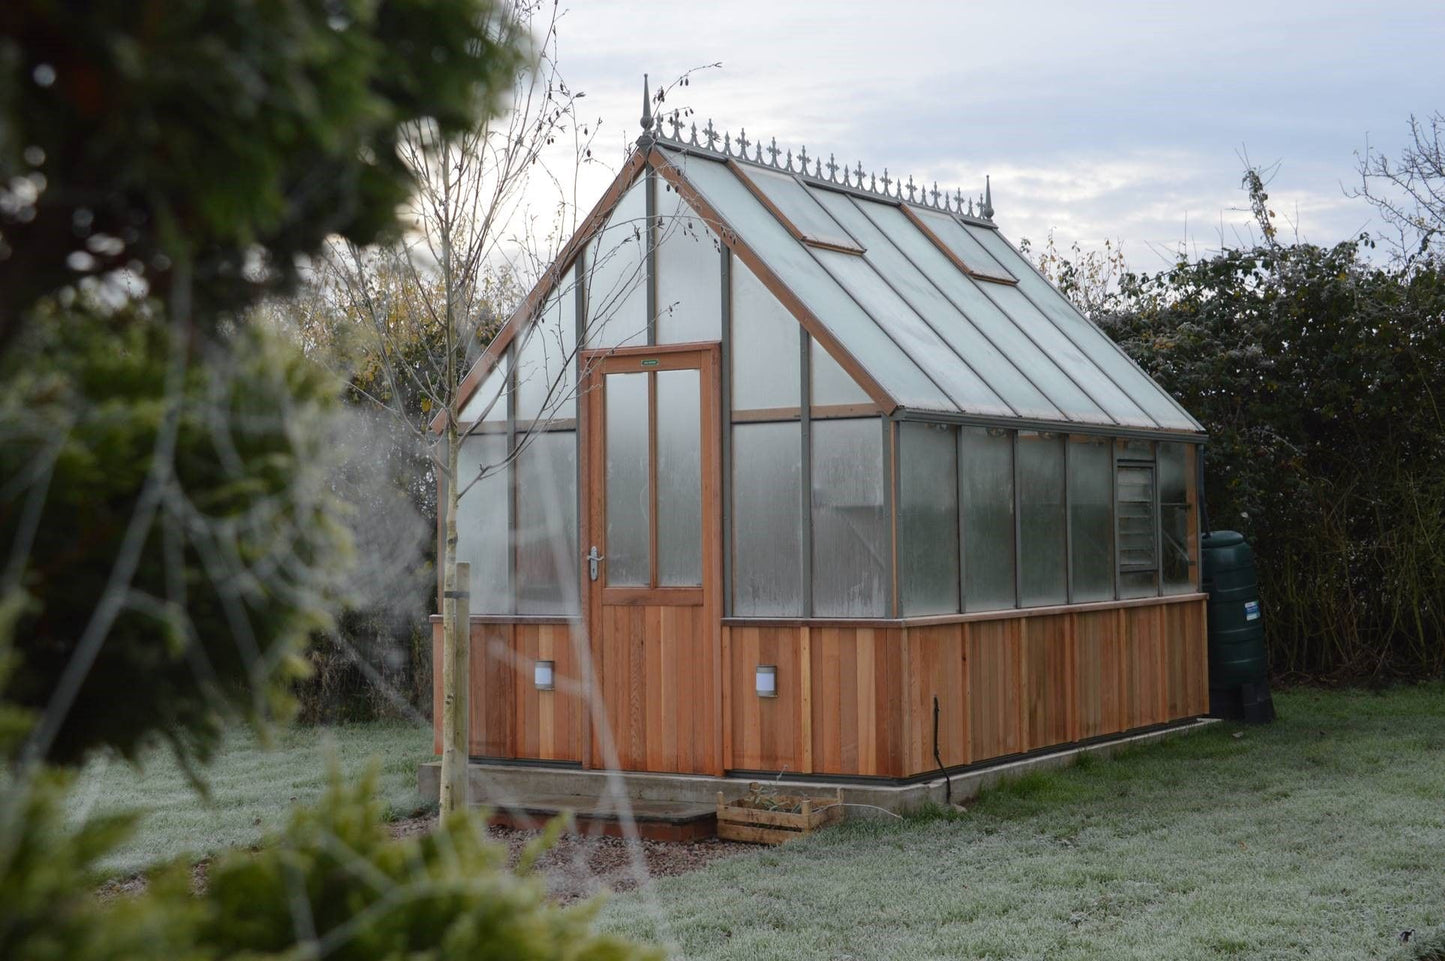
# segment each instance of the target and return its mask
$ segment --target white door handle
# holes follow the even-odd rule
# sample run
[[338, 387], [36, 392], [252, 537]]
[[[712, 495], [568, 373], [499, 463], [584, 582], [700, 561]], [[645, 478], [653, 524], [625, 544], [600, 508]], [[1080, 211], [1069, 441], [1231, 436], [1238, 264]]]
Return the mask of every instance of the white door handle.
[[606, 558], [598, 554], [596, 546], [594, 544], [585, 559], [589, 562], [589, 576], [592, 581], [597, 581], [599, 574], [599, 562]]

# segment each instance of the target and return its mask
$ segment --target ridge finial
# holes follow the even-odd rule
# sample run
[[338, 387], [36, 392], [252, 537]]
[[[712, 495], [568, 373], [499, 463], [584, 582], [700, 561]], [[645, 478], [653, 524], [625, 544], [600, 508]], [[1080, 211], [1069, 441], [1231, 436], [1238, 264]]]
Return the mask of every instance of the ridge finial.
[[643, 113], [640, 122], [644, 131], [650, 130], [652, 123], [652, 118], [650, 98], [648, 83], [648, 74], [644, 73]]
[[991, 185], [989, 176], [986, 174], [986, 184], [983, 205], [980, 212], [984, 219], [992, 221], [994, 213], [994, 209], [991, 197]]

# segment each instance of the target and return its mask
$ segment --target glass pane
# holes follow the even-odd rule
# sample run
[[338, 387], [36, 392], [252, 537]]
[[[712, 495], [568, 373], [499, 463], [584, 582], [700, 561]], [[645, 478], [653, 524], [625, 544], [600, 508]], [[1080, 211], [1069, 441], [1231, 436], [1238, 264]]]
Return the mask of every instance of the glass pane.
[[966, 231], [1017, 277], [1020, 290], [1037, 303], [1040, 309], [1064, 331], [1121, 392], [1127, 395], [1139, 413], [1126, 423], [1138, 426], [1151, 426], [1155, 423], [1165, 427], [1195, 431], [1203, 429], [1191, 418], [1156, 384], [1134, 365], [1109, 338], [1085, 319], [1061, 293], [1046, 281], [993, 229], [969, 226]]
[[[830, 212], [867, 247], [865, 259], [897, 289], [898, 293], [965, 362], [986, 386], [989, 392], [967, 399], [967, 409], [1042, 418], [1058, 418], [1058, 411], [1013, 365], [999, 350], [978, 332], [930, 279], [890, 241], [861, 208], [883, 206], [833, 191], [818, 189], [812, 192]], [[1000, 406], [999, 398], [1008, 403], [1007, 407]]]
[[815, 340], [810, 339], [810, 359], [811, 403], [815, 405], [847, 405], [872, 403], [871, 398], [828, 352]]
[[1062, 436], [1030, 432], [1018, 432], [1018, 464], [1021, 570], [1021, 602], [1024, 607], [1067, 603], [1064, 491], [1064, 440]]
[[[458, 462], [457, 559], [471, 565], [470, 602], [472, 614], [511, 614], [509, 583], [508, 472], [506, 465], [507, 440], [504, 434], [471, 435], [462, 441]], [[484, 468], [490, 469], [487, 477], [476, 480]]]
[[721, 245], [713, 233], [662, 176], [655, 177], [657, 197], [657, 343], [682, 343], [720, 340], [721, 320]]
[[607, 225], [589, 244], [585, 261], [586, 272], [587, 316], [586, 342], [591, 347], [642, 345], [647, 343], [646, 253], [648, 244], [646, 228], [646, 179], [639, 179], [627, 192], [612, 212]]
[[1075, 342], [1061, 332], [1038, 307], [1015, 286], [985, 283], [988, 295], [1006, 311], [1012, 320], [1047, 351], [1058, 366], [1067, 373], [1082, 390], [1118, 424], [1153, 426], [1153, 422], [1143, 412], [1079, 347]]
[[791, 223], [805, 239], [861, 251], [861, 246], [822, 209], [805, 188], [791, 175], [749, 164], [740, 164], [738, 169], [756, 185]]
[[528, 438], [519, 438], [520, 452], [516, 460], [518, 519], [516, 535], [516, 557], [517, 611], [521, 614], [574, 614], [579, 612], [576, 473], [577, 434], [572, 431], [535, 432]]
[[661, 154], [683, 171], [689, 182], [707, 199], [745, 243], [779, 276], [786, 278], [793, 292], [859, 363], [863, 365], [896, 402], [914, 409], [949, 411], [956, 409], [948, 397], [923, 375], [916, 364], [890, 340], [812, 256], [815, 251], [798, 242], [735, 175], [718, 161], [661, 149]]
[[535, 325], [518, 339], [517, 390], [517, 419], [520, 429], [526, 429], [535, 419], [545, 423], [575, 418], [576, 296], [572, 281], [573, 273], [569, 272], [561, 287], [547, 302]]
[[1161, 442], [1158, 446], [1158, 481], [1159, 485], [1163, 592], [1167, 594], [1188, 593], [1195, 589], [1195, 575], [1190, 563], [1197, 551], [1197, 534], [1194, 509], [1195, 487], [1193, 445]]
[[956, 428], [939, 425], [904, 423], [901, 427], [899, 514], [899, 578], [905, 615], [953, 613], [959, 611], [958, 505]]
[[1114, 599], [1113, 568], [1112, 460], [1111, 445], [1107, 439], [1075, 435], [1070, 439], [1069, 460], [1069, 500], [1072, 546], [1073, 600], [1080, 603]]
[[688, 369], [656, 372], [658, 559], [658, 585], [663, 586], [702, 586], [701, 527], [701, 429], [699, 370]]
[[508, 353], [503, 353], [499, 359], [497, 364], [463, 407], [460, 417], [463, 422], [470, 423], [480, 419], [486, 423], [505, 423], [507, 419], [507, 397], [504, 390], [508, 383], [509, 357]]
[[958, 409], [976, 413], [1008, 415], [1012, 412], [939, 336], [898, 294], [864, 258], [820, 248], [815, 254], [838, 282], [843, 285], [878, 324], [954, 402]]
[[1116, 492], [1116, 509], [1121, 598], [1156, 595], [1155, 580], [1157, 562], [1155, 549], [1156, 521], [1154, 509], [1155, 468], [1151, 465], [1121, 465], [1117, 469]]
[[614, 586], [650, 586], [650, 529], [648, 373], [621, 373], [605, 375], [606, 477], [606, 560], [607, 584]]
[[821, 617], [879, 617], [888, 615], [887, 561], [890, 549], [888, 523], [884, 513], [883, 434], [879, 419], [816, 421], [811, 425], [813, 546], [812, 550], [814, 615]]
[[731, 262], [731, 300], [732, 322], [730, 349], [732, 372], [732, 406], [736, 411], [786, 407], [795, 408], [800, 405], [800, 324], [737, 257]]
[[985, 292], [998, 286], [973, 280], [964, 274], [897, 208], [867, 202], [862, 208], [870, 218], [947, 296], [977, 330], [1069, 420], [1106, 423], [1111, 421], [1059, 368], [1040, 345], [1031, 340]]
[[928, 227], [973, 273], [1006, 280], [1014, 279], [1012, 274], [968, 231], [951, 215], [927, 210], [918, 210], [919, 215]]
[[737, 424], [732, 429], [732, 551], [733, 615], [738, 616], [802, 616], [803, 611], [801, 493], [801, 424], [794, 422]]
[[966, 610], [973, 611], [1015, 607], [1015, 535], [1013, 483], [1013, 442], [1010, 432], [994, 429], [964, 427], [961, 431], [963, 477], [964, 595]]
[[887, 333], [954, 402], [958, 409], [978, 413], [1013, 413], [962, 359], [897, 293], [866, 260], [833, 250], [817, 250], [818, 259]]

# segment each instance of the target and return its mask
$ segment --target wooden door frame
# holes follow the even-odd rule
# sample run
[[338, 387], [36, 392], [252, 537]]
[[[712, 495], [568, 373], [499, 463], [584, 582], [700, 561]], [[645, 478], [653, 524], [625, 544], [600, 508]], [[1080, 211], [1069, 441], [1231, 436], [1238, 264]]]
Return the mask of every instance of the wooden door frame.
[[[580, 402], [585, 406], [578, 420], [585, 436], [579, 447], [579, 478], [583, 491], [579, 547], [584, 561], [579, 568], [591, 665], [589, 686], [594, 697], [603, 696], [601, 636], [605, 590], [607, 605], [650, 604], [703, 607], [712, 652], [714, 680], [718, 687], [718, 716], [714, 722], [720, 775], [723, 763], [723, 698], [721, 546], [722, 517], [721, 490], [721, 343], [716, 341], [585, 350], [580, 352]], [[701, 588], [605, 588], [606, 571], [592, 582], [585, 558], [593, 545], [606, 557], [605, 402], [602, 378], [609, 373], [639, 373], [684, 369], [699, 369], [701, 418], [700, 430], [702, 582]], [[592, 706], [583, 709], [582, 751], [584, 768], [600, 767], [593, 753]], [[650, 520], [651, 562], [656, 563], [657, 520], [655, 511], [656, 465], [654, 457], [649, 465], [653, 504]], [[658, 361], [643, 368], [640, 362], [649, 358]]]

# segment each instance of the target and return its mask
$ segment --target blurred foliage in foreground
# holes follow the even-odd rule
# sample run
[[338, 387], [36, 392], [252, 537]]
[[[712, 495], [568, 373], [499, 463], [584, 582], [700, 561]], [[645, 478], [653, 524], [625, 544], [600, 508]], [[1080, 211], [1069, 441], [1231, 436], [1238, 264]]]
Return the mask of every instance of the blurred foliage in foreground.
[[264, 958], [400, 959], [493, 958], [514, 961], [618, 961], [657, 958], [661, 955], [591, 931], [595, 904], [561, 907], [547, 902], [543, 878], [529, 873], [526, 855], [517, 874], [505, 868], [506, 847], [486, 839], [482, 818], [469, 812], [450, 817], [430, 833], [393, 841], [381, 818], [374, 774], [348, 787], [333, 773], [331, 790], [313, 806], [296, 808], [288, 827], [256, 852], [234, 852], [215, 860], [195, 893], [190, 863], [180, 862], [152, 874], [145, 891], [103, 903], [95, 896], [93, 865], [126, 834], [129, 824], [120, 818], [93, 821], [77, 831], [66, 827], [59, 799], [64, 779], [53, 775], [33, 782], [25, 801], [22, 831], [7, 834], [0, 870], [0, 954], [9, 961], [75, 961]]
[[[286, 685], [305, 670], [303, 654], [311, 631], [328, 624], [352, 559], [351, 518], [334, 485], [345, 447], [337, 442], [340, 402], [330, 377], [280, 338], [246, 327], [188, 357], [166, 326], [142, 306], [107, 315], [79, 309], [48, 312], [0, 362], [0, 478], [11, 495], [0, 506], [0, 540], [13, 552], [7, 587], [18, 592], [13, 674], [0, 687], [0, 698], [42, 715], [86, 636], [113, 605], [114, 617], [42, 757], [55, 763], [76, 764], [90, 748], [106, 745], [133, 759], [148, 740], [165, 737], [183, 760], [204, 760], [218, 743], [227, 712], [255, 719], [286, 713]], [[125, 584], [111, 581], [132, 551], [135, 571]], [[162, 434], [173, 434], [172, 454], [156, 456]], [[180, 398], [173, 408], [166, 395], [178, 385]]]
[[0, 353], [28, 320], [26, 305], [72, 284], [123, 269], [147, 282], [152, 295], [170, 300], [175, 268], [187, 264], [185, 294], [200, 308], [190, 321], [211, 330], [221, 309], [241, 309], [260, 294], [289, 284], [297, 274], [297, 256], [310, 255], [332, 234], [366, 245], [396, 229], [398, 208], [415, 184], [397, 149], [402, 126], [425, 122], [440, 136], [455, 135], [496, 110], [529, 46], [504, 6], [492, 0], [282, 0], [260, 3], [208, 0], [66, 3], [55, 0], [10, 0], [0, 5]]

